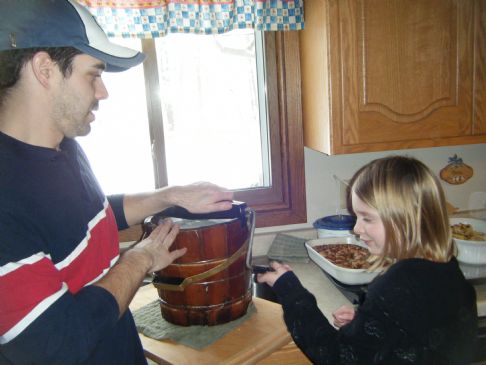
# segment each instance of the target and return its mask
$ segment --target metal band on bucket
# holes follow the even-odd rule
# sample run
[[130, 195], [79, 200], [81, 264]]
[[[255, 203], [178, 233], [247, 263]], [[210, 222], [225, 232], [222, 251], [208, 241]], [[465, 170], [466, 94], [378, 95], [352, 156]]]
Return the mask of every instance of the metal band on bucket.
[[220, 264], [202, 273], [197, 274], [186, 278], [178, 285], [174, 284], [161, 283], [156, 281], [152, 281], [152, 284], [158, 289], [162, 289], [172, 291], [184, 291], [185, 287], [193, 283], [195, 283], [212, 276], [220, 272], [228, 267], [238, 259], [244, 252], [249, 246], [250, 239], [247, 239], [245, 243], [231, 256], [225, 260]]

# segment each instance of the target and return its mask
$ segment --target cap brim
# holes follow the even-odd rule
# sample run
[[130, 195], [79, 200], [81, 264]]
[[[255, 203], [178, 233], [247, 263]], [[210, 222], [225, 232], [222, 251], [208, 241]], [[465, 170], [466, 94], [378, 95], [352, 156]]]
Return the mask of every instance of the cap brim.
[[0, 11], [2, 18], [0, 25], [0, 50], [8, 50], [32, 48], [57, 47], [73, 47], [84, 53], [103, 61], [106, 65], [106, 71], [124, 71], [143, 62], [145, 58], [144, 54], [136, 50], [111, 42], [103, 30], [89, 10], [74, 0], [0, 0]]
[[[91, 47], [87, 45], [75, 45], [75, 48], [85, 53], [102, 61], [106, 63], [106, 72], [119, 72], [124, 71], [130, 68], [138, 65], [142, 63], [145, 59], [145, 54], [139, 52], [135, 52], [131, 49], [130, 49], [112, 44], [110, 51], [115, 51], [117, 47], [125, 55], [122, 57], [117, 57], [115, 52], [108, 54], [97, 49]], [[126, 53], [127, 50], [131, 52], [134, 56], [128, 57]]]
[[88, 42], [86, 42], [74, 43], [74, 47], [85, 53], [106, 62], [106, 71], [111, 72], [123, 71], [128, 69], [141, 63], [145, 58], [144, 54], [135, 50], [117, 44], [110, 41], [101, 27], [96, 21], [93, 15], [84, 7], [72, 0], [69, 1], [77, 12], [81, 20], [84, 25]]

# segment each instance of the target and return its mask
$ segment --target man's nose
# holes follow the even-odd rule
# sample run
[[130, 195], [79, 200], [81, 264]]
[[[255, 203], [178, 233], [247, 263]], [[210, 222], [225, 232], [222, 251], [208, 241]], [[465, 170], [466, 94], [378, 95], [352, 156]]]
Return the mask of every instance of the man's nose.
[[96, 92], [95, 96], [97, 100], [103, 100], [108, 98], [109, 94], [105, 85], [101, 78], [100, 77], [100, 81], [97, 85]]

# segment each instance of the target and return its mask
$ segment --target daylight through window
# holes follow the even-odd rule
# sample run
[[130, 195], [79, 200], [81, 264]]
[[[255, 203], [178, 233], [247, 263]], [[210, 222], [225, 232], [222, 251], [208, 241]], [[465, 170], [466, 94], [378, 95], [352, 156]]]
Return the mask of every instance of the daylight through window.
[[[106, 101], [102, 101], [90, 134], [86, 137], [79, 139], [86, 151], [102, 187], [106, 194], [147, 190], [164, 185], [165, 180], [169, 185], [185, 184], [197, 181], [210, 181], [231, 189], [242, 189], [267, 186], [271, 185], [266, 102], [263, 41], [261, 33], [250, 30], [237, 30], [226, 34], [210, 35], [171, 34], [165, 37], [156, 39], [153, 53], [145, 51], [148, 57], [156, 57], [156, 72], [152, 72], [158, 80], [157, 94], [161, 112], [150, 121], [151, 115], [147, 110], [146, 87], [144, 81], [148, 74], [141, 66], [122, 73], [104, 74], [103, 79], [110, 95]], [[127, 46], [140, 49], [140, 40], [115, 40]], [[163, 144], [163, 153], [159, 153], [154, 146]], [[159, 166], [165, 166], [165, 171], [161, 172]]]

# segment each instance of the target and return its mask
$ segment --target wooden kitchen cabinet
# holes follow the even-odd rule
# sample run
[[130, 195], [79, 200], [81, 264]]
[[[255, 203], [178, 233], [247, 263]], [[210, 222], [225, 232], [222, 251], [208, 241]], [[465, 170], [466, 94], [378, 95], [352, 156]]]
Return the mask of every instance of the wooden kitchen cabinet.
[[300, 34], [304, 136], [305, 146], [329, 154], [338, 154], [464, 144], [486, 143], [486, 0], [305, 0], [305, 28]]

